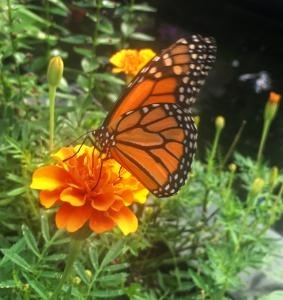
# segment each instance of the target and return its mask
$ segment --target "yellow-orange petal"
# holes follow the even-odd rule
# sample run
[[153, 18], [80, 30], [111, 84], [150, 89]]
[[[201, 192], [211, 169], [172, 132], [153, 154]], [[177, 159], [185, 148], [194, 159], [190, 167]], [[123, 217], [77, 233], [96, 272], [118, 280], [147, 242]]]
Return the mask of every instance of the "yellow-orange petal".
[[73, 206], [81, 206], [85, 204], [86, 198], [86, 194], [81, 190], [70, 187], [68, 187], [64, 189], [60, 195], [60, 200], [64, 201], [62, 202], [67, 202]]
[[91, 206], [95, 209], [99, 211], [106, 211], [110, 208], [114, 201], [113, 193], [105, 191], [99, 194], [93, 194], [93, 198], [91, 202]]
[[143, 188], [139, 189], [141, 190], [135, 192], [134, 195], [134, 200], [137, 202], [142, 204], [146, 202], [149, 192], [147, 189]]
[[146, 49], [141, 49], [139, 52], [139, 58], [140, 62], [139, 67], [140, 69], [154, 57], [156, 56], [156, 53], [150, 49], [148, 48], [144, 48]]
[[121, 68], [114, 67], [116, 68], [112, 68], [112, 73], [119, 73], [123, 71]]
[[113, 211], [109, 211], [109, 215], [111, 218], [113, 220], [123, 233], [125, 235], [127, 235], [136, 231], [138, 226], [138, 222], [137, 218], [133, 212], [128, 208], [126, 207], [122, 207], [120, 211], [117, 212]]
[[75, 149], [72, 147], [63, 147], [56, 152], [52, 154], [52, 158], [53, 158], [59, 161], [62, 161], [69, 158], [73, 156], [75, 152]]
[[74, 207], [66, 203], [61, 206], [58, 210], [55, 218], [56, 226], [60, 229], [64, 228], [69, 232], [74, 232], [81, 228], [87, 221], [89, 218], [92, 212], [89, 206], [85, 205], [80, 207]]
[[69, 176], [67, 172], [63, 169], [55, 166], [45, 166], [37, 169], [33, 174], [32, 178], [32, 182], [30, 186], [33, 189], [49, 190], [49, 191], [61, 188], [65, 186], [66, 186]]
[[51, 207], [57, 202], [60, 200], [59, 197], [60, 191], [62, 190], [52, 190], [54, 191], [41, 190], [39, 195], [41, 206], [42, 204], [45, 208], [49, 208]]
[[114, 228], [115, 226], [115, 224], [112, 219], [111, 219], [102, 213], [97, 212], [94, 211], [89, 221], [89, 225], [92, 230], [97, 234], [102, 233], [106, 231], [108, 231]]

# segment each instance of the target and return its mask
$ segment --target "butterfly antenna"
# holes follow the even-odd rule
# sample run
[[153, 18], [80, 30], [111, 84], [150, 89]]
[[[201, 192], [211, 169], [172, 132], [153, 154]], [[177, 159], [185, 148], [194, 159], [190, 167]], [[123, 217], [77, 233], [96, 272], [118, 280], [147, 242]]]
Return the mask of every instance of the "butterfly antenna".
[[92, 143], [93, 145], [93, 143], [90, 137], [90, 133], [93, 131], [88, 131], [90, 132], [84, 133], [84, 134], [80, 136], [67, 146], [69, 146], [73, 144], [77, 141], [81, 139], [83, 137], [84, 137], [82, 143], [81, 143], [79, 148], [78, 149], [74, 154], [67, 158], [62, 161], [64, 162], [76, 156], [80, 151], [83, 145], [85, 144], [86, 140], [90, 139]]
[[[92, 188], [93, 191], [97, 186], [100, 180], [102, 172], [103, 163], [104, 159], [101, 158], [101, 153], [102, 155], [101, 151], [98, 157], [99, 160], [100, 158], [100, 165], [99, 172], [97, 180], [95, 184]], [[92, 159], [92, 168], [94, 171], [94, 159]], [[94, 149], [96, 148], [93, 148], [93, 152], [92, 156], [94, 157]]]

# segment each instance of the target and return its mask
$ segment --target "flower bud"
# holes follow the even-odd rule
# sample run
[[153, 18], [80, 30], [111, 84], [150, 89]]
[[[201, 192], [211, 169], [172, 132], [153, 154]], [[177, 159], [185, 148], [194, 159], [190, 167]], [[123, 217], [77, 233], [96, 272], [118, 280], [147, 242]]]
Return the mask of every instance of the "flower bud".
[[263, 179], [258, 177], [259, 178], [256, 178], [252, 184], [251, 191], [255, 194], [259, 194], [262, 190], [264, 185], [264, 181]]
[[215, 120], [215, 125], [217, 130], [222, 130], [225, 126], [225, 118], [222, 116], [217, 116]]
[[91, 279], [93, 275], [91, 271], [92, 270], [87, 269], [84, 271], [87, 278], [90, 279]]
[[274, 186], [276, 183], [278, 178], [279, 172], [278, 167], [274, 166], [276, 167], [272, 167], [270, 172], [270, 176], [269, 180], [271, 187], [275, 187]]
[[281, 97], [281, 95], [274, 92], [270, 92], [268, 100], [265, 106], [264, 115], [264, 120], [267, 120], [272, 121], [274, 118], [277, 112], [279, 104]]
[[235, 173], [235, 172], [237, 168], [236, 164], [232, 163], [230, 163], [228, 167], [228, 168], [231, 173]]
[[47, 80], [49, 85], [57, 88], [62, 78], [63, 74], [64, 65], [62, 60], [60, 56], [56, 56], [52, 58], [51, 58], [49, 62], [47, 73]]

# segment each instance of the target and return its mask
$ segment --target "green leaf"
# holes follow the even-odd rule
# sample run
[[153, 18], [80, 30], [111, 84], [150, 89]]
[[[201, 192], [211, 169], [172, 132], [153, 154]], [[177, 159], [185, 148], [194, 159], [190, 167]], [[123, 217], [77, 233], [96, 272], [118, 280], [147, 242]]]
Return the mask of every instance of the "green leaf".
[[24, 274], [24, 276], [28, 283], [31, 289], [32, 288], [39, 297], [40, 295], [40, 299], [49, 299], [48, 294], [48, 290], [44, 289], [47, 288], [41, 284], [37, 281], [28, 277], [27, 274]]
[[96, 80], [108, 82], [113, 84], [124, 85], [125, 83], [125, 81], [124, 81], [120, 78], [114, 75], [113, 75], [106, 73], [97, 73], [93, 75]]
[[76, 47], [74, 47], [74, 50], [76, 53], [86, 57], [91, 57], [93, 53], [93, 50], [84, 48]]
[[49, 256], [48, 256], [45, 258], [47, 262], [48, 261], [53, 262], [64, 261], [66, 258], [66, 254], [62, 253], [57, 253], [53, 254]]
[[111, 273], [127, 269], [130, 265], [129, 263], [125, 262], [126, 263], [114, 264], [110, 265], [105, 268], [104, 269], [105, 272], [107, 272]]
[[38, 248], [36, 240], [33, 234], [30, 230], [26, 225], [22, 225], [22, 232], [27, 245], [32, 252], [38, 257], [40, 257], [40, 253]]
[[10, 260], [21, 268], [25, 270], [25, 271], [32, 272], [32, 268], [31, 267], [26, 260], [25, 260], [20, 256], [18, 254], [14, 253], [13, 252], [9, 250], [3, 249], [2, 251], [6, 258], [9, 258]]
[[[11, 260], [10, 257], [12, 255], [15, 253], [18, 253], [24, 250], [26, 246], [26, 244], [24, 238], [22, 238], [14, 244], [8, 249], [1, 249], [1, 250], [4, 255], [4, 256], [0, 262], [0, 267], [3, 266]], [[4, 254], [7, 253], [7, 255]]]
[[50, 240], [50, 233], [49, 222], [47, 213], [43, 212], [41, 215], [40, 219], [41, 225], [41, 230], [43, 238], [45, 242], [49, 242]]
[[98, 37], [95, 41], [95, 44], [98, 45], [115, 45], [119, 43], [120, 42], [120, 38], [116, 38], [107, 36], [102, 36]]
[[113, 22], [111, 22], [105, 18], [103, 19], [102, 19], [100, 23], [98, 25], [98, 29], [102, 32], [106, 34], [112, 35], [114, 33], [114, 29], [112, 23]]
[[63, 42], [73, 44], [84, 44], [86, 41], [86, 36], [84, 35], [72, 35], [70, 36], [64, 37], [60, 39]]
[[124, 21], [121, 25], [121, 30], [122, 34], [126, 37], [132, 36], [133, 32], [134, 34], [135, 28], [135, 27], [125, 22]]
[[206, 290], [206, 285], [203, 279], [200, 274], [198, 274], [192, 270], [188, 270], [188, 271], [194, 282], [200, 289]]
[[94, 297], [107, 298], [111, 298], [113, 299], [115, 297], [121, 296], [125, 294], [124, 290], [120, 289], [116, 289], [118, 290], [96, 290], [92, 292], [92, 296]]
[[20, 188], [15, 188], [12, 190], [8, 192], [7, 191], [7, 196], [12, 197], [20, 195], [26, 192], [26, 187], [18, 187]]
[[101, 276], [96, 280], [99, 281], [101, 283], [106, 283], [114, 285], [119, 285], [125, 282], [128, 276], [128, 274], [124, 272], [120, 273]]
[[87, 73], [88, 72], [92, 72], [98, 69], [99, 68], [99, 64], [97, 62], [93, 62], [93, 63], [88, 59], [87, 58], [83, 58], [81, 62], [81, 64], [83, 71]]
[[135, 32], [129, 36], [133, 39], [144, 41], [154, 41], [155, 38], [146, 34], [139, 32]]
[[120, 255], [123, 249], [124, 245], [124, 240], [120, 240], [110, 248], [110, 249], [106, 254], [101, 263], [100, 268], [102, 268], [102, 269], [112, 262], [116, 258]]
[[88, 284], [89, 282], [89, 278], [86, 274], [86, 269], [84, 265], [78, 261], [74, 265], [74, 269], [75, 269], [77, 274], [82, 280], [85, 284]]
[[103, 0], [103, 8], [105, 8], [112, 9], [117, 7], [117, 2], [115, 1]]
[[1, 281], [0, 284], [0, 289], [15, 288], [17, 287], [17, 283], [13, 280], [9, 280], [5, 281]]
[[146, 4], [134, 4], [136, 5], [132, 5], [131, 8], [131, 9], [136, 11], [151, 12], [156, 12], [156, 8], [150, 6]]
[[99, 259], [98, 252], [96, 248], [97, 247], [90, 247], [89, 250], [89, 254], [90, 260], [92, 265], [96, 272], [99, 268]]

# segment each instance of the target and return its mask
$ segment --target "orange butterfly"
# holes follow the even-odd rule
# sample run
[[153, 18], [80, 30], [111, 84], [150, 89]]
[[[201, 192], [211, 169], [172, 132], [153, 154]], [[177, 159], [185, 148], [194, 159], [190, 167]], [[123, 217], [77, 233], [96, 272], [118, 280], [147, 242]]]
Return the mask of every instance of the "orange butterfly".
[[113, 158], [138, 179], [150, 192], [159, 197], [174, 195], [186, 181], [196, 148], [197, 131], [191, 115], [191, 106], [195, 101], [201, 87], [204, 83], [205, 79], [215, 60], [216, 50], [216, 44], [213, 38], [193, 34], [188, 40], [180, 39], [168, 48], [162, 51], [160, 55], [154, 57], [139, 73], [128, 86], [125, 92], [108, 115], [100, 128], [91, 132], [90, 136], [95, 147], [106, 154], [107, 158]]

